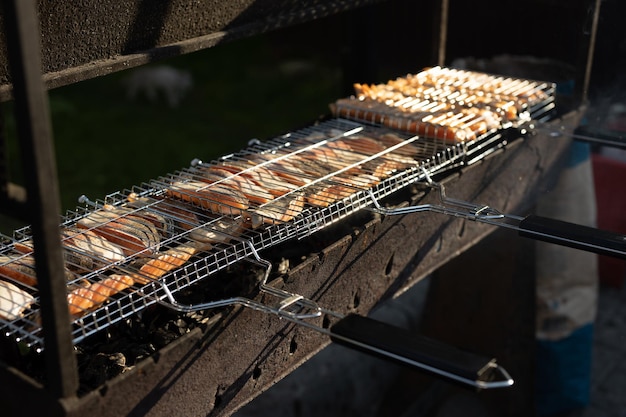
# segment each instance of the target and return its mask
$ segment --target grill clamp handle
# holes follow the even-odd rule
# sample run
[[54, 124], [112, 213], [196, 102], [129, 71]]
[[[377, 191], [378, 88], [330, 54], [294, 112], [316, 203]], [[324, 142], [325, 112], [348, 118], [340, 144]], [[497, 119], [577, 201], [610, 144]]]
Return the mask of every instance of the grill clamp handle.
[[330, 328], [330, 336], [333, 341], [348, 347], [386, 359], [390, 359], [404, 365], [409, 365], [432, 374], [444, 377], [448, 380], [481, 389], [505, 388], [513, 385], [514, 381], [505, 369], [498, 365], [495, 359], [468, 352], [418, 334], [414, 332], [366, 317], [350, 313]]
[[424, 174], [428, 185], [439, 190], [441, 204], [427, 204], [395, 208], [386, 208], [381, 206], [370, 190], [370, 196], [373, 202], [373, 207], [369, 210], [385, 215], [400, 215], [428, 211], [449, 215], [493, 225], [517, 230], [521, 236], [617, 258], [626, 259], [626, 235], [577, 224], [534, 215], [523, 217], [510, 214], [504, 214], [493, 208], [486, 205], [480, 205], [447, 197], [444, 185], [433, 181], [424, 169]]
[[[157, 300], [161, 304], [171, 309], [184, 313], [238, 304], [260, 311], [273, 314], [290, 321], [329, 336], [332, 341], [347, 347], [413, 367], [458, 383], [481, 389], [503, 388], [513, 385], [513, 380], [505, 369], [496, 364], [496, 360], [460, 350], [401, 328], [372, 319], [354, 314], [345, 315], [320, 307], [317, 303], [302, 296], [266, 284], [271, 270], [271, 263], [261, 258], [252, 244], [246, 241], [254, 259], [249, 260], [265, 268], [264, 275], [259, 286], [262, 293], [277, 298], [278, 302], [271, 304], [261, 302], [244, 297], [233, 297], [227, 299], [192, 305], [180, 304], [163, 280], [154, 281], [153, 285], [160, 286], [164, 293], [163, 297]], [[334, 317], [337, 321], [327, 329], [310, 321], [323, 315]]]

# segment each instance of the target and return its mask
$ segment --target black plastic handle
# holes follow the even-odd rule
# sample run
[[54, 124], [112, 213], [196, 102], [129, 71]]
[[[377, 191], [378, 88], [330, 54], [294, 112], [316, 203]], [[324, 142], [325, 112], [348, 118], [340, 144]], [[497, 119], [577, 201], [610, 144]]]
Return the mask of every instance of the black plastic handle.
[[553, 219], [534, 215], [530, 215], [521, 221], [519, 225], [519, 232], [520, 236], [526, 237], [574, 248], [623, 259], [626, 259], [626, 235], [611, 232], [595, 228]]
[[[349, 314], [331, 327], [331, 340], [339, 344], [403, 364], [407, 364], [439, 376], [445, 377], [453, 381], [467, 384], [480, 388], [493, 388], [511, 386], [513, 382], [506, 372], [495, 364], [495, 359], [473, 354], [395, 326], [355, 314]], [[498, 370], [503, 377], [496, 380]]]

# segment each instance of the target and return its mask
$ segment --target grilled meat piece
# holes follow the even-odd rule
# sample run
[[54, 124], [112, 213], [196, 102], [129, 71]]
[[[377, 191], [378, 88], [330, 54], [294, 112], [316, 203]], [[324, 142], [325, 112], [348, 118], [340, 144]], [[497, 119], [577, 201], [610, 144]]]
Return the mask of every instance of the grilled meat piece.
[[[30, 254], [26, 255], [18, 254], [20, 255], [0, 255], [0, 275], [14, 280], [28, 286], [33, 287], [37, 286], [37, 273], [35, 270], [35, 257]], [[72, 279], [74, 275], [70, 275]]]
[[135, 283], [142, 284], [146, 284], [159, 278], [168, 272], [173, 270], [183, 265], [193, 256], [206, 248], [198, 244], [190, 243], [180, 245], [155, 255], [150, 258], [143, 258], [139, 261], [144, 263], [139, 267], [139, 272], [130, 274]]
[[152, 223], [140, 217], [128, 214], [123, 211], [110, 208], [106, 208], [91, 213], [77, 222], [78, 227], [91, 230], [98, 235], [121, 247], [127, 257], [138, 254], [150, 254], [159, 248], [161, 236]]
[[295, 193], [283, 196], [262, 207], [252, 210], [248, 214], [251, 227], [255, 228], [259, 227], [263, 224], [270, 224], [281, 223], [290, 221], [301, 212], [304, 206], [304, 197], [302, 193]]
[[100, 281], [95, 282], [88, 285], [76, 288], [69, 293], [67, 298], [71, 316], [80, 316], [90, 309], [101, 304], [109, 299], [113, 295], [122, 291], [130, 287], [134, 284], [134, 279], [126, 275], [120, 275], [114, 274]]
[[171, 198], [153, 197], [154, 198], [138, 197], [136, 194], [132, 193], [128, 196], [129, 206], [138, 213], [142, 213], [141, 215], [149, 216], [153, 214], [158, 217], [163, 218], [166, 223], [168, 223], [170, 228], [178, 227], [185, 230], [189, 230], [197, 226], [201, 221], [196, 212], [194, 207], [187, 205], [179, 200]]
[[260, 166], [250, 161], [229, 160], [217, 165], [222, 169], [238, 174], [253, 181], [257, 185], [263, 187], [273, 196], [278, 197], [295, 190], [299, 187], [298, 186], [286, 181], [275, 173], [264, 166]]
[[167, 195], [187, 201], [209, 210], [215, 213], [227, 215], [239, 215], [249, 207], [248, 199], [239, 191], [227, 186], [218, 183], [214, 184], [210, 184], [200, 181], [175, 181], [166, 191]]
[[[0, 277], [4, 277], [9, 278], [28, 286], [35, 287], [37, 284], [37, 277], [35, 267], [35, 260], [32, 254], [7, 254], [3, 255], [0, 255]], [[70, 271], [69, 269], [65, 268], [64, 271], [66, 279], [69, 282], [75, 278], [75, 274]]]
[[359, 135], [352, 135], [335, 142], [334, 143], [338, 145], [340, 143], [345, 144], [348, 148], [354, 152], [357, 152], [363, 155], [369, 156], [383, 152], [386, 148], [383, 144], [371, 138], [365, 136]]
[[413, 142], [408, 142], [400, 137], [393, 133], [387, 133], [375, 138], [388, 148], [397, 145], [402, 144], [402, 146], [393, 150], [394, 154], [400, 155], [413, 158], [419, 155], [419, 150]]
[[234, 219], [229, 217], [225, 217], [211, 221], [205, 226], [193, 229], [189, 234], [189, 238], [199, 243], [210, 244], [225, 243], [240, 235], [244, 229], [243, 218], [238, 218]]
[[[87, 229], [82, 229], [71, 227], [66, 227], [61, 230], [63, 245], [67, 248], [66, 253], [66, 259], [69, 263], [70, 259], [67, 257], [76, 256], [82, 251], [80, 258], [86, 268], [92, 269], [105, 263], [111, 263], [124, 260], [124, 254], [122, 249], [118, 246], [99, 236], [94, 232]], [[92, 261], [90, 266], [83, 258], [87, 255]]]
[[163, 239], [170, 237], [174, 232], [174, 225], [172, 219], [156, 211], [150, 210], [139, 210], [131, 205], [127, 206], [121, 206], [113, 207], [105, 204], [104, 209], [129, 217], [132, 219], [141, 219], [144, 223], [147, 222], [149, 228], [154, 227], [160, 238]]
[[250, 155], [249, 159], [252, 163], [259, 164], [264, 164], [263, 167], [284, 180], [299, 187], [307, 186], [311, 181], [311, 173], [306, 171], [297, 163], [302, 156], [298, 154], [292, 155], [286, 158], [280, 158], [281, 155], [273, 154], [257, 154], [255, 155]]
[[317, 187], [307, 190], [306, 199], [307, 204], [318, 207], [326, 207], [335, 202], [351, 195], [358, 190], [342, 184], [330, 184], [332, 185], [327, 185], [317, 188]]
[[188, 232], [187, 237], [192, 240], [203, 244], [206, 246], [205, 250], [209, 250], [208, 245], [227, 242], [234, 236], [240, 235], [243, 229], [243, 220], [240, 218], [225, 217], [213, 218], [194, 212], [194, 207], [186, 204], [176, 199], [172, 198], [151, 199], [147, 198], [138, 198], [133, 195], [129, 195], [129, 203], [131, 206], [142, 210], [153, 211], [161, 214], [174, 222], [176, 226]]
[[0, 280], [0, 318], [6, 320], [14, 320], [22, 317], [26, 309], [28, 309], [35, 301], [34, 297], [29, 294], [12, 283]]
[[290, 158], [290, 164], [295, 167], [297, 173], [303, 173], [302, 176], [308, 180], [302, 182], [303, 185], [307, 185], [311, 182], [310, 178], [320, 178], [335, 172], [335, 168], [330, 164], [326, 163], [322, 160], [316, 159], [315, 155], [298, 154]]
[[201, 176], [200, 179], [212, 183], [217, 182], [235, 189], [241, 192], [251, 203], [260, 204], [265, 204], [272, 200], [274, 197], [271, 193], [264, 188], [258, 185], [249, 178], [217, 167], [204, 167], [199, 171]]
[[[66, 226], [61, 229], [61, 234], [65, 264], [68, 269], [79, 271], [90, 271], [115, 262], [121, 261], [125, 259], [124, 253], [120, 247], [112, 243], [88, 229], [82, 229], [70, 226]], [[13, 245], [17, 251], [25, 254], [29, 254], [33, 252], [34, 248], [32, 240], [28, 240], [21, 242], [17, 242]]]

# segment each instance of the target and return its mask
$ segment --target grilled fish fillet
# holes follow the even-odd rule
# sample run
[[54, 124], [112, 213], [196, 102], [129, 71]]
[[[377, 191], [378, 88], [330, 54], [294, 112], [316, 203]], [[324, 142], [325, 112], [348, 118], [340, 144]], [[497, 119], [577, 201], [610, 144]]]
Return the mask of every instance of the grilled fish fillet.
[[[35, 267], [35, 260], [33, 254], [23, 255], [12, 255], [0, 255], [0, 276], [7, 277], [26, 285], [33, 287], [37, 285], [37, 277]], [[64, 268], [65, 279], [69, 282], [75, 278], [75, 274], [68, 269]]]
[[63, 244], [70, 248], [74, 248], [83, 251], [83, 252], [107, 263], [121, 261], [125, 259], [123, 251], [120, 247], [99, 236], [95, 233], [89, 230], [81, 230], [77, 228], [64, 228], [62, 231]]
[[251, 162], [241, 161], [226, 161], [217, 165], [222, 169], [227, 170], [233, 173], [237, 173], [242, 176], [251, 180], [257, 185], [262, 187], [275, 197], [281, 196], [297, 189], [299, 186], [286, 181], [264, 166], [259, 166]]
[[156, 199], [143, 197], [140, 198], [131, 193], [128, 198], [130, 207], [137, 209], [141, 209], [140, 211], [149, 215], [153, 213], [158, 216], [163, 217], [167, 223], [174, 222], [173, 226], [188, 230], [201, 223], [199, 218], [193, 207], [186, 204], [177, 199], [165, 197]]
[[100, 236], [121, 247], [125, 255], [130, 256], [140, 253], [149, 254], [158, 249], [160, 238], [159, 234], [155, 227], [149, 222], [136, 216], [125, 215], [114, 210], [108, 210], [104, 210], [94, 211], [77, 222], [78, 227], [91, 230]]
[[385, 146], [390, 147], [401, 144], [404, 144], [393, 152], [397, 154], [408, 157], [415, 157], [419, 155], [419, 149], [411, 142], [406, 142], [406, 140], [401, 138], [395, 134], [391, 133], [387, 133], [380, 136], [376, 138]]
[[14, 320], [22, 317], [26, 309], [35, 302], [35, 298], [25, 291], [19, 288], [13, 284], [2, 280], [0, 280], [0, 318], [7, 320]]
[[[62, 244], [64, 249], [63, 254], [66, 267], [73, 270], [84, 271], [93, 270], [107, 264], [124, 260], [125, 256], [121, 248], [88, 229], [81, 229], [74, 227], [68, 226], [61, 229]], [[29, 254], [33, 252], [34, 248], [32, 240], [28, 240], [23, 242], [16, 242], [13, 247], [18, 251], [25, 254]]]
[[[270, 171], [277, 176], [290, 183], [299, 187], [305, 186], [311, 182], [310, 173], [303, 170], [301, 168], [296, 162], [302, 155], [292, 155], [287, 158], [279, 158], [280, 155], [262, 154], [250, 155], [249, 158], [253, 163], [265, 163], [264, 168]], [[265, 162], [271, 161], [271, 163], [267, 163]]]
[[230, 187], [241, 192], [250, 202], [261, 205], [269, 202], [275, 197], [263, 187], [259, 186], [255, 182], [248, 178], [217, 167], [209, 167], [202, 170], [202, 179], [211, 183], [216, 182]]
[[118, 275], [114, 274], [104, 279], [90, 284], [88, 286], [76, 288], [68, 294], [69, 311], [72, 316], [78, 316], [82, 315], [88, 310], [103, 303], [113, 295], [122, 291], [130, 287], [134, 284], [134, 280], [130, 276], [124, 275]]
[[293, 194], [284, 196], [273, 201], [267, 205], [256, 209], [249, 212], [251, 227], [255, 228], [259, 227], [263, 224], [270, 224], [281, 223], [290, 221], [301, 212], [304, 206], [304, 197], [302, 193], [295, 193]]
[[[243, 219], [239, 218], [234, 219], [229, 217], [224, 217], [219, 219], [212, 221], [206, 226], [194, 229], [188, 234], [189, 238], [197, 242], [207, 244], [225, 243], [240, 235], [244, 229]], [[204, 249], [208, 251], [208, 247]]]
[[168, 272], [173, 270], [185, 264], [189, 259], [200, 251], [200, 246], [191, 244], [183, 244], [167, 250], [156, 255], [152, 258], [148, 260], [139, 268], [139, 272], [131, 274], [134, 282], [141, 284], [146, 284], [161, 277]]
[[171, 184], [166, 193], [171, 196], [193, 203], [216, 213], [227, 215], [239, 215], [249, 207], [247, 198], [240, 192], [232, 188], [219, 184], [209, 184], [199, 181], [178, 181]]
[[68, 300], [70, 315], [79, 316], [105, 302], [112, 296], [137, 284], [144, 285], [185, 264], [194, 255], [206, 249], [206, 245], [193, 242], [192, 243], [180, 245], [155, 255], [150, 258], [141, 258], [135, 262], [142, 263], [137, 272], [128, 274], [113, 274], [99, 281], [73, 289], [68, 295]]
[[353, 194], [357, 190], [341, 184], [333, 184], [314, 189], [308, 191], [306, 195], [306, 203], [318, 207], [326, 207], [335, 202]]
[[166, 238], [170, 236], [174, 233], [172, 219], [152, 210], [146, 209], [139, 210], [131, 205], [127, 207], [125, 206], [121, 206], [113, 207], [106, 204], [103, 209], [117, 213], [121, 216], [128, 216], [129, 218], [142, 221], [150, 230], [152, 234], [157, 233], [160, 238]]
[[18, 256], [2, 255], [0, 258], [0, 274], [13, 279], [26, 285], [33, 287], [37, 285], [37, 280], [35, 266], [35, 261], [33, 255], [23, 256]]
[[164, 198], [157, 201], [145, 198], [137, 199], [130, 195], [131, 200], [130, 204], [135, 208], [146, 207], [146, 209], [160, 213], [169, 218], [174, 220], [174, 224], [184, 230], [189, 232], [186, 237], [205, 245], [205, 250], [209, 250], [208, 245], [227, 242], [234, 236], [240, 235], [243, 229], [243, 222], [241, 218], [222, 217], [215, 219], [204, 217], [200, 218], [198, 214], [194, 212], [193, 206], [189, 206], [178, 200], [171, 198]]

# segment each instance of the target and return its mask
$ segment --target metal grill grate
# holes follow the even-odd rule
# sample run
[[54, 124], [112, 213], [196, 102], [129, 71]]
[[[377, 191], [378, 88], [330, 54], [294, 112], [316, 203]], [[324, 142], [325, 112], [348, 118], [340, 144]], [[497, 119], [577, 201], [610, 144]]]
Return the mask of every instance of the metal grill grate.
[[416, 74], [409, 74], [383, 84], [370, 85], [356, 83], [354, 96], [337, 100], [332, 107], [336, 115], [353, 120], [381, 125], [424, 136], [441, 138], [450, 142], [474, 140], [490, 135], [500, 129], [516, 126], [531, 119], [540, 120], [555, 107], [554, 98], [556, 86], [552, 83], [514, 78], [442, 67], [432, 67]]
[[[189, 167], [125, 191], [113, 194], [102, 201], [82, 200], [87, 204], [66, 215], [61, 223], [66, 257], [70, 309], [75, 316], [73, 336], [75, 343], [165, 298], [168, 291], [176, 292], [244, 259], [252, 258], [255, 252], [288, 240], [303, 238], [338, 221], [409, 184], [423, 178], [425, 172], [435, 172], [461, 161], [467, 150], [467, 143], [450, 145], [438, 140], [397, 133], [340, 119], [334, 119], [263, 142], [252, 144], [249, 148], [208, 163], [194, 161]], [[15, 276], [16, 265], [28, 265], [32, 258], [31, 231], [28, 227], [14, 232], [13, 237], [2, 237], [0, 272], [4, 280], [12, 284], [12, 296], [24, 293], [26, 298], [3, 311], [0, 326], [5, 336], [37, 348], [43, 348], [34, 269], [19, 271], [23, 276]], [[256, 177], [260, 172], [274, 174], [276, 178], [267, 175], [265, 187], [248, 189], [246, 208], [240, 208], [223, 201], [215, 189], [226, 186], [236, 179]], [[224, 168], [231, 169], [221, 178], [206, 176]], [[266, 191], [280, 185], [289, 189], [266, 196]], [[139, 228], [139, 224], [127, 222], [141, 218], [141, 232], [125, 228]], [[298, 200], [292, 213], [285, 203]], [[91, 238], [87, 247], [77, 240]], [[103, 244], [114, 242], [116, 251]], [[148, 236], [155, 228], [158, 238]], [[34, 280], [25, 285], [24, 277]]]
[[[437, 68], [440, 90], [457, 92], [439, 95], [436, 105], [415, 94], [391, 100], [389, 94], [398, 94], [387, 86], [368, 89], [386, 91], [376, 96], [339, 100], [334, 108], [340, 110], [343, 103], [363, 103], [382, 111], [366, 113], [366, 121], [391, 126], [400, 130], [338, 118], [319, 123], [263, 142], [257, 141], [242, 151], [208, 162], [195, 160], [188, 167], [97, 201], [83, 200], [86, 205], [66, 214], [61, 223], [68, 287], [68, 303], [73, 319], [73, 342], [77, 343], [197, 282], [201, 281], [237, 262], [254, 259], [260, 251], [291, 239], [304, 238], [366, 207], [377, 206], [379, 200], [410, 184], [452, 167], [478, 159], [499, 145], [503, 123], [475, 134], [462, 137], [446, 135], [450, 127], [470, 128], [477, 120], [467, 116], [464, 110], [481, 107], [454, 107], [456, 114], [447, 117], [465, 124], [435, 123], [436, 109], [450, 105], [459, 106], [461, 97], [469, 96], [472, 87], [461, 72]], [[44, 349], [30, 231], [27, 227], [14, 232], [12, 237], [3, 236], [0, 249], [0, 329], [5, 336], [37, 349]], [[518, 111], [542, 114], [553, 106], [553, 86], [487, 76], [501, 95], [524, 92], [516, 102]], [[424, 124], [423, 109], [432, 110], [428, 123], [435, 127], [418, 135], [406, 126], [416, 121]], [[402, 113], [403, 126], [387, 123], [397, 111]]]

